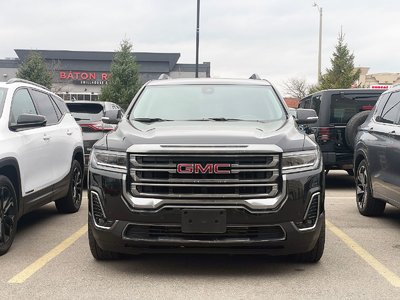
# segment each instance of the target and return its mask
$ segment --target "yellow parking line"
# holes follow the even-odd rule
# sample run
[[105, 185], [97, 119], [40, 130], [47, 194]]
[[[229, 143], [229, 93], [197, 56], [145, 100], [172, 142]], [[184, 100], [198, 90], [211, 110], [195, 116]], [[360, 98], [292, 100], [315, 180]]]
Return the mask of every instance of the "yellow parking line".
[[358, 255], [376, 271], [389, 282], [389, 283], [398, 288], [400, 288], [400, 277], [388, 269], [367, 251], [363, 248], [356, 242], [353, 240], [345, 233], [329, 221], [326, 221], [327, 228], [339, 238], [352, 250]]
[[85, 225], [50, 251], [38, 259], [19, 273], [9, 280], [8, 283], [15, 284], [20, 284], [26, 281], [30, 277], [42, 268], [49, 262], [56, 257], [70, 246], [87, 232], [87, 225]]

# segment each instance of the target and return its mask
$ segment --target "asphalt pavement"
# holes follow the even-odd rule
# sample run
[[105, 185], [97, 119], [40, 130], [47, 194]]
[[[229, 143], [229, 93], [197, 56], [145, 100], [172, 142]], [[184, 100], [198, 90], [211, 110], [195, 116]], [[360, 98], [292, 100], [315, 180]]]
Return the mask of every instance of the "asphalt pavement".
[[343, 172], [335, 171], [327, 175], [327, 196], [326, 200], [327, 236], [324, 255], [318, 264], [299, 264], [284, 257], [215, 255], [143, 255], [125, 258], [119, 261], [97, 262], [92, 257], [88, 246], [86, 225], [87, 221], [87, 202], [86, 195], [81, 209], [78, 213], [70, 215], [59, 215], [52, 203], [23, 217], [20, 222], [16, 239], [9, 252], [0, 258], [0, 299], [159, 299], [358, 299], [400, 299], [400, 210], [387, 206], [384, 216], [377, 218], [362, 217], [357, 211], [352, 178]]

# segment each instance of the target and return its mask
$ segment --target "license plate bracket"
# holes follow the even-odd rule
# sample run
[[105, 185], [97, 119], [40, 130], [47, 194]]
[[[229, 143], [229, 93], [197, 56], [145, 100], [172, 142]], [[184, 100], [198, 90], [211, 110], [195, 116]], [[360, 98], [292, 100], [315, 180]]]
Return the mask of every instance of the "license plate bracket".
[[226, 209], [182, 209], [181, 227], [183, 233], [226, 233]]

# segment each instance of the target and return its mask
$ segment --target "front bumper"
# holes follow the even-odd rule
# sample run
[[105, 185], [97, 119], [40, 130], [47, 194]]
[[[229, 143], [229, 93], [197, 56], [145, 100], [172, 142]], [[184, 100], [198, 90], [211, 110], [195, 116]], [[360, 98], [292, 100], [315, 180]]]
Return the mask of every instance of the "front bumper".
[[[89, 203], [92, 204], [92, 195], [97, 195], [102, 210], [110, 225], [102, 226], [94, 222], [92, 205], [89, 209], [89, 225], [98, 244], [103, 250], [124, 253], [171, 252], [183, 252], [196, 253], [201, 252], [234, 253], [259, 253], [275, 255], [284, 255], [307, 252], [314, 247], [320, 234], [322, 224], [325, 222], [324, 207], [324, 174], [321, 166], [318, 170], [286, 175], [285, 189], [282, 193], [283, 198], [279, 206], [272, 209], [255, 209], [243, 202], [225, 204], [224, 200], [216, 201], [212, 204], [202, 205], [200, 203], [192, 204], [188, 201], [179, 203], [162, 205], [154, 209], [136, 209], [131, 206], [126, 194], [124, 175], [97, 169], [89, 167]], [[223, 209], [226, 213], [227, 232], [219, 234], [185, 234], [180, 230], [183, 209], [206, 209]], [[313, 226], [305, 229], [300, 229], [296, 224], [301, 223], [304, 219], [310, 205], [310, 201], [315, 195], [319, 195], [318, 216], [317, 220]]]

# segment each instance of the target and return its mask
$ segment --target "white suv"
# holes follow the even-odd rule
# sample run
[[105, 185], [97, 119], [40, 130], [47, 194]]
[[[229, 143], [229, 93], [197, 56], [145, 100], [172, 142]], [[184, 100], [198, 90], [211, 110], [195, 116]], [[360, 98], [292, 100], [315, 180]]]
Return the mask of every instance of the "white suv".
[[19, 79], [12, 79], [5, 83], [0, 83], [0, 228], [0, 255], [6, 253], [12, 244], [16, 231], [18, 219], [24, 214], [54, 200], [59, 213], [72, 213], [79, 210], [82, 198], [82, 186], [84, 159], [84, 153], [81, 129], [70, 113], [63, 100], [44, 87], [31, 82]]

